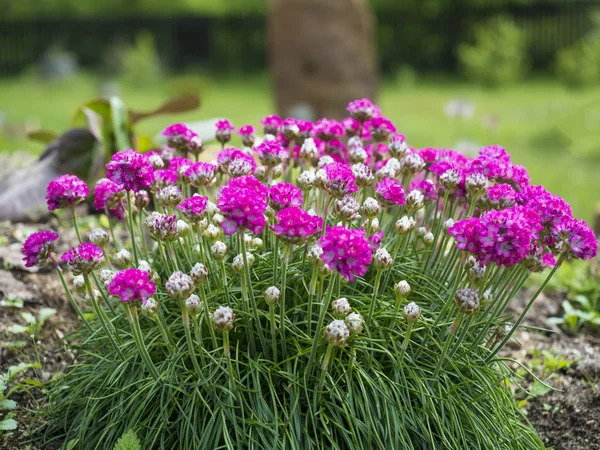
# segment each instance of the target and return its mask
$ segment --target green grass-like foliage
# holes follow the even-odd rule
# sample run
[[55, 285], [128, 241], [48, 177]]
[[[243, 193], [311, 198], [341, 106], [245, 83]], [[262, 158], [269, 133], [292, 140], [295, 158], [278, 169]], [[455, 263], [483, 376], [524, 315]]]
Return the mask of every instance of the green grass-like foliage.
[[[328, 344], [319, 338], [313, 366], [308, 368], [319, 308], [330, 287], [332, 298], [347, 297], [353, 309], [367, 318], [377, 271], [370, 269], [365, 277], [352, 283], [340, 283], [337, 275], [317, 276], [316, 295], [310, 295], [311, 263], [306, 260], [304, 247], [296, 248], [287, 270], [287, 311], [283, 326], [285, 338], [283, 346], [279, 328], [276, 336], [277, 364], [272, 352], [269, 312], [262, 295], [273, 282], [273, 267], [282, 261], [274, 258], [271, 245], [260, 251], [250, 273], [260, 324], [244, 303], [239, 276], [226, 264], [228, 284], [226, 292], [221, 271], [208, 260], [210, 275], [203, 287], [211, 313], [217, 306], [230, 304], [236, 313], [235, 328], [230, 332], [231, 359], [224, 354], [222, 336], [217, 333], [215, 347], [205, 315], [199, 313], [195, 350], [203, 374], [196, 375], [187, 349], [179, 302], [168, 297], [159, 281], [156, 296], [175, 346], [168, 347], [151, 317], [140, 316], [143, 338], [160, 376], [156, 382], [145, 368], [133, 338], [130, 325], [118, 300], [110, 300], [118, 315], [109, 317], [123, 342], [120, 346], [124, 359], [118, 357], [101, 326], [92, 320], [93, 333], [83, 328], [76, 333], [81, 361], [56, 381], [51, 390], [48, 414], [49, 425], [43, 435], [45, 441], [78, 439], [80, 449], [111, 449], [124, 432], [134, 429], [146, 449], [317, 449], [536, 449], [545, 447], [516, 409], [509, 391], [502, 384], [508, 374], [500, 362], [484, 363], [489, 350], [474, 343], [488, 317], [485, 313], [474, 318], [463, 340], [453, 339], [446, 361], [434, 376], [456, 311], [439, 316], [453, 289], [443, 264], [422, 268], [429, 253], [409, 245], [389, 271], [384, 271], [373, 322], [361, 334], [353, 335], [346, 347], [334, 349], [327, 372], [320, 366]], [[414, 300], [422, 309], [421, 319], [413, 325], [405, 353], [400, 349], [407, 334], [407, 325], [393, 291], [393, 283], [403, 279], [409, 282], [413, 290], [400, 306]], [[187, 272], [198, 257], [180, 250], [171, 262]], [[313, 299], [312, 333], [308, 333], [307, 310]], [[159, 272], [163, 284], [170, 274], [163, 266]], [[499, 302], [505, 291], [498, 287]], [[507, 318], [500, 317], [488, 329]], [[329, 307], [325, 323], [331, 320]]]

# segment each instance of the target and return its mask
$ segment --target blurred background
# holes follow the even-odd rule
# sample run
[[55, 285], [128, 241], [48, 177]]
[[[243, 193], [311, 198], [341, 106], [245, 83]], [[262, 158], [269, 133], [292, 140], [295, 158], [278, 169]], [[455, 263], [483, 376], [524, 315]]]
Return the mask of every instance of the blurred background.
[[[73, 0], [0, 0], [0, 150], [6, 158], [39, 154], [45, 145], [26, 138], [29, 132], [41, 129], [61, 132], [68, 128], [78, 107], [89, 99], [118, 95], [131, 109], [151, 110], [170, 97], [192, 92], [201, 96], [201, 109], [183, 114], [150, 118], [136, 126], [138, 137], [153, 136], [171, 122], [227, 117], [236, 125], [257, 124], [261, 117], [274, 113], [313, 116], [355, 93], [371, 94], [413, 147], [455, 148], [473, 155], [482, 145], [499, 144], [506, 148], [517, 162], [526, 166], [535, 182], [568, 199], [577, 215], [592, 221], [600, 194], [600, 0], [330, 0], [338, 6], [327, 9], [325, 0]], [[297, 90], [298, 98], [286, 99], [286, 95]]]

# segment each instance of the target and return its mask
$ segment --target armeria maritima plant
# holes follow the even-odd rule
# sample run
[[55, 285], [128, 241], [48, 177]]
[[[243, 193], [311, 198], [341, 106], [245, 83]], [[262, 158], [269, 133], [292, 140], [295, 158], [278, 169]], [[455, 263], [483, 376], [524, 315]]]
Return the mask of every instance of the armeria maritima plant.
[[[567, 202], [539, 186], [532, 186], [524, 168], [511, 162], [509, 154], [499, 146], [484, 147], [473, 160], [453, 150], [413, 149], [371, 102], [362, 99], [349, 104], [350, 118], [341, 123], [325, 118], [313, 123], [270, 116], [261, 120], [265, 135], [257, 136], [252, 126], [243, 126], [238, 133], [251, 148], [226, 148], [234, 128], [228, 120], [217, 123], [216, 135], [222, 149], [215, 161], [197, 162], [205, 147], [194, 132], [179, 123], [165, 132], [174, 150], [141, 154], [129, 149], [115, 155], [95, 189], [95, 205], [109, 216], [110, 230], [93, 230], [86, 241], [61, 256], [79, 280], [77, 293], [71, 294], [54, 250], [58, 235], [47, 231], [30, 236], [22, 248], [28, 265], [53, 263], [84, 326], [75, 334], [80, 361], [51, 383], [44, 442], [59, 441], [84, 449], [110, 449], [125, 430], [134, 429], [147, 449], [254, 449], [543, 449], [543, 444], [517, 410], [503, 382], [510, 373], [498, 353], [511, 338], [536, 298], [563, 261], [573, 258], [594, 258], [598, 244], [587, 224], [574, 218]], [[73, 177], [60, 177], [48, 186], [49, 207], [71, 209], [89, 194], [88, 187]], [[550, 272], [516, 319], [505, 310], [532, 272]], [[124, 222], [128, 237], [119, 232], [118, 222]]]

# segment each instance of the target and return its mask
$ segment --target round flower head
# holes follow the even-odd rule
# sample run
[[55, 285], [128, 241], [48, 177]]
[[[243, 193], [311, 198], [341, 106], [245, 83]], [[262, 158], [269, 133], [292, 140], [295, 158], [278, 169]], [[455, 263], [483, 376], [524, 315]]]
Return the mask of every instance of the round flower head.
[[414, 218], [408, 216], [404, 216], [396, 222], [394, 228], [395, 232], [400, 235], [405, 235], [409, 233], [415, 228], [416, 222]]
[[300, 129], [295, 118], [287, 118], [283, 120], [281, 127], [281, 131], [284, 137], [288, 141], [295, 141], [298, 137]]
[[516, 200], [517, 194], [515, 190], [508, 184], [497, 184], [488, 188], [487, 192], [480, 200], [484, 207], [498, 209], [505, 209], [514, 205]]
[[411, 287], [407, 281], [405, 280], [401, 280], [401, 281], [396, 284], [395, 283], [394, 290], [397, 298], [402, 299], [407, 298], [411, 291]]
[[400, 166], [399, 170], [401, 174], [408, 175], [412, 175], [421, 171], [425, 168], [425, 163], [423, 159], [419, 154], [415, 153], [409, 153], [403, 157], [400, 161]]
[[215, 139], [222, 144], [228, 143], [231, 139], [231, 133], [235, 128], [230, 121], [226, 120], [220, 120], [215, 123], [216, 128]]
[[416, 191], [422, 193], [424, 197], [423, 200], [425, 202], [436, 200], [438, 197], [434, 183], [428, 180], [416, 180], [411, 182], [409, 186], [409, 192]]
[[181, 191], [179, 187], [174, 185], [170, 185], [163, 188], [159, 190], [156, 194], [156, 200], [158, 204], [166, 208], [174, 207], [180, 204], [182, 200], [182, 196]]
[[276, 304], [279, 300], [280, 296], [280, 290], [275, 286], [269, 286], [271, 287], [267, 288], [264, 294], [265, 302], [268, 303], [266, 304], [271, 306]]
[[349, 103], [346, 109], [352, 118], [359, 122], [359, 123], [363, 123], [371, 119], [377, 115], [379, 115], [379, 108], [373, 104], [370, 100], [364, 98], [355, 100]]
[[129, 303], [135, 306], [145, 302], [153, 295], [156, 290], [155, 283], [150, 280], [150, 274], [142, 270], [132, 268], [119, 271], [108, 286], [109, 294], [119, 297], [123, 303]]
[[310, 162], [318, 157], [318, 149], [313, 138], [308, 138], [304, 140], [304, 141], [301, 147], [299, 156], [306, 161]]
[[312, 135], [314, 127], [313, 123], [311, 121], [299, 119], [295, 119], [295, 122], [298, 127], [298, 135], [296, 140], [300, 144], [304, 143], [307, 138], [312, 138]]
[[90, 242], [94, 243], [103, 249], [109, 242], [109, 235], [104, 229], [100, 228], [94, 228], [90, 233], [89, 238]]
[[275, 215], [276, 223], [271, 227], [276, 235], [284, 241], [289, 243], [298, 244], [305, 242], [321, 231], [323, 221], [320, 217], [311, 215], [302, 209], [297, 207], [290, 207], [281, 210]]
[[388, 118], [382, 117], [376, 117], [371, 120], [369, 130], [372, 137], [376, 142], [383, 142], [387, 140], [390, 135], [396, 132], [396, 128]]
[[91, 272], [100, 268], [101, 262], [103, 255], [102, 249], [93, 243], [82, 243], [66, 252], [61, 257], [62, 260], [67, 262], [75, 275], [82, 274], [88, 274]]
[[392, 135], [388, 144], [388, 150], [391, 156], [398, 159], [404, 157], [407, 152], [409, 148], [405, 140], [405, 136], [401, 134], [392, 134]]
[[51, 181], [47, 188], [46, 201], [50, 211], [60, 209], [73, 207], [82, 202], [83, 202], [90, 192], [85, 182], [79, 179], [76, 175], [62, 175]]
[[170, 276], [168, 280], [165, 284], [165, 288], [169, 296], [175, 299], [179, 300], [183, 300], [187, 298], [194, 292], [195, 288], [194, 282], [192, 278], [188, 275], [180, 271], [176, 271]]
[[411, 212], [415, 212], [423, 208], [424, 204], [425, 198], [424, 194], [419, 190], [414, 189], [410, 191], [407, 195], [405, 201], [407, 211]]
[[597, 255], [598, 243], [593, 232], [586, 222], [582, 220], [572, 219], [555, 226], [553, 230], [556, 242], [556, 249], [561, 253], [566, 254], [568, 258], [587, 259], [593, 258]]
[[337, 318], [342, 319], [346, 317], [351, 311], [351, 307], [347, 298], [341, 298], [336, 300], [332, 301], [331, 306], [333, 311], [333, 315]]
[[98, 210], [103, 210], [107, 209], [109, 213], [116, 217], [119, 220], [123, 220], [125, 216], [124, 200], [125, 196], [125, 192], [122, 186], [106, 178], [101, 178], [96, 184], [94, 191], [94, 207]]
[[183, 153], [184, 155], [190, 152], [196, 155], [200, 154], [204, 150], [202, 141], [196, 133], [183, 124], [174, 124], [166, 128], [162, 133], [162, 135], [167, 137], [167, 141], [168, 145]]
[[221, 189], [217, 204], [219, 209], [224, 215], [226, 219], [221, 225], [225, 233], [229, 235], [237, 231], [238, 228], [246, 229], [255, 234], [260, 234], [266, 224], [264, 213], [267, 207], [266, 201], [268, 192], [267, 188], [255, 178], [251, 176], [245, 176], [232, 179]]
[[342, 226], [328, 227], [326, 232], [319, 242], [323, 252], [321, 258], [326, 265], [331, 269], [339, 273], [345, 278], [350, 281], [354, 281], [357, 276], [362, 276], [366, 273], [372, 258], [372, 251], [366, 236], [364, 229], [349, 229]]
[[106, 166], [107, 177], [116, 184], [122, 185], [125, 190], [138, 191], [150, 187], [153, 181], [153, 169], [146, 156], [138, 153], [130, 148], [113, 155], [112, 159]]
[[330, 119], [322, 118], [315, 123], [313, 131], [315, 136], [322, 141], [330, 141], [344, 135], [344, 128], [340, 123], [335, 120]]
[[264, 134], [277, 135], [282, 124], [282, 121], [280, 117], [276, 115], [271, 115], [261, 119], [260, 122], [263, 126]]
[[377, 249], [373, 258], [375, 267], [380, 270], [388, 268], [393, 265], [393, 260], [391, 256], [387, 250], [383, 248]]
[[334, 162], [326, 165], [324, 168], [326, 178], [325, 178], [323, 187], [329, 194], [338, 199], [340, 199], [349, 194], [356, 192], [359, 189], [355, 183], [356, 179], [351, 168], [344, 164]]
[[155, 171], [153, 175], [153, 180], [152, 187], [154, 191], [165, 188], [165, 187], [175, 185], [178, 180], [179, 176], [175, 170], [171, 169], [161, 169]]
[[372, 219], [378, 216], [381, 212], [381, 207], [378, 201], [372, 197], [368, 197], [364, 202], [361, 208], [362, 212], [367, 218]]
[[468, 193], [472, 196], [478, 196], [482, 195], [486, 192], [488, 185], [488, 178], [484, 175], [480, 173], [476, 172], [466, 176], [465, 181], [465, 187]]
[[205, 217], [205, 213], [208, 200], [208, 197], [204, 197], [196, 194], [191, 197], [185, 200], [176, 207], [183, 213], [183, 214], [191, 223], [196, 224]]
[[298, 179], [297, 184], [302, 190], [307, 190], [305, 191], [312, 189], [314, 186], [315, 181], [316, 177], [315, 176], [315, 172], [312, 170], [308, 170], [301, 173]]
[[215, 174], [217, 166], [213, 164], [202, 162], [197, 162], [193, 164], [186, 170], [185, 175], [189, 180], [190, 184], [195, 187], [199, 187], [212, 186], [215, 181]]
[[344, 129], [345, 135], [352, 138], [357, 136], [361, 128], [361, 123], [351, 117], [347, 117], [340, 122]]
[[253, 174], [256, 169], [256, 163], [253, 157], [242, 151], [238, 150], [238, 151], [232, 153], [227, 169], [228, 174], [232, 177], [238, 177]]
[[193, 164], [191, 160], [187, 158], [183, 157], [175, 157], [170, 160], [169, 169], [177, 173], [179, 179], [185, 182], [188, 181], [185, 175], [187, 171]]
[[264, 165], [269, 167], [273, 167], [278, 165], [282, 163], [288, 156], [288, 152], [283, 148], [282, 144], [278, 141], [266, 141], [266, 140], [254, 148], [258, 155], [260, 162]]
[[123, 248], [118, 252], [116, 254], [114, 260], [115, 258], [115, 263], [118, 267], [125, 268], [132, 264], [133, 259], [133, 255], [128, 250]]
[[219, 261], [221, 261], [224, 259], [228, 252], [228, 248], [226, 244], [221, 241], [217, 241], [211, 246], [210, 251], [213, 258]]
[[325, 334], [325, 338], [327, 342], [331, 345], [336, 346], [344, 346], [350, 336], [350, 331], [346, 323], [342, 320], [334, 320], [326, 327]]
[[55, 249], [55, 244], [59, 237], [59, 235], [49, 230], [32, 233], [25, 241], [21, 249], [21, 253], [24, 255], [25, 267], [42, 266], [46, 265]]
[[158, 170], [163, 169], [165, 165], [165, 163], [160, 155], [155, 153], [151, 153], [153, 154], [148, 154], [148, 161], [151, 165], [155, 171]]
[[375, 179], [370, 168], [366, 164], [358, 162], [352, 165], [351, 168], [352, 172], [355, 177], [355, 182], [357, 186], [364, 187], [369, 186], [373, 183]]
[[246, 125], [239, 128], [237, 134], [241, 136], [242, 142], [244, 146], [249, 147], [253, 147], [255, 140], [255, 128], [251, 125]]
[[301, 189], [290, 183], [277, 183], [269, 188], [268, 199], [268, 204], [273, 210], [278, 211], [288, 207], [298, 207], [303, 205], [303, 194]]
[[455, 295], [455, 303], [460, 312], [467, 315], [472, 314], [477, 314], [479, 307], [479, 294], [477, 289], [469, 288], [462, 288], [458, 289]]
[[[379, 230], [378, 219], [374, 219], [372, 222], [372, 231], [374, 231], [368, 238], [368, 242], [371, 249], [374, 252], [378, 250], [380, 246], [384, 236], [383, 230]], [[376, 226], [374, 225], [377, 220]], [[388, 256], [389, 258], [389, 253]]]
[[159, 303], [153, 298], [151, 297], [146, 299], [146, 301], [142, 304], [141, 309], [141, 313], [148, 316], [154, 316], [159, 311], [160, 307], [160, 303]]
[[170, 216], [153, 211], [144, 221], [144, 223], [148, 230], [150, 235], [156, 240], [164, 241], [165, 240], [174, 240], [178, 238], [177, 221], [177, 215]]
[[389, 207], [395, 205], [404, 205], [405, 201], [404, 193], [402, 185], [397, 180], [388, 178], [385, 178], [376, 184], [376, 196], [382, 205]]
[[204, 283], [208, 276], [208, 268], [201, 263], [196, 263], [190, 271], [190, 276], [194, 283], [199, 284]]
[[355, 312], [350, 312], [345, 318], [345, 322], [349, 330], [352, 335], [361, 333], [364, 327], [364, 321], [361, 315]]
[[197, 295], [193, 294], [192, 293], [185, 301], [185, 307], [189, 315], [193, 318], [197, 316], [201, 309], [200, 299]]
[[217, 331], [222, 332], [222, 333], [231, 331], [233, 329], [235, 316], [231, 308], [223, 306], [219, 306], [213, 314], [212, 319], [213, 325]]
[[360, 211], [360, 204], [355, 198], [350, 195], [348, 195], [339, 200], [336, 200], [334, 204], [334, 210], [337, 216], [341, 221], [346, 222], [352, 222], [360, 218], [359, 209]]
[[[134, 204], [137, 209], [137, 211], [134, 210], [133, 213], [134, 215], [138, 213], [143, 209], [147, 207], [150, 203], [150, 198], [148, 192], [144, 190], [139, 190], [141, 191], [135, 192], [134, 200]], [[171, 193], [173, 193], [173, 190], [171, 190]]]
[[421, 315], [421, 309], [416, 303], [412, 302], [405, 306], [403, 311], [404, 315], [405, 318], [407, 322], [412, 323], [417, 322]]

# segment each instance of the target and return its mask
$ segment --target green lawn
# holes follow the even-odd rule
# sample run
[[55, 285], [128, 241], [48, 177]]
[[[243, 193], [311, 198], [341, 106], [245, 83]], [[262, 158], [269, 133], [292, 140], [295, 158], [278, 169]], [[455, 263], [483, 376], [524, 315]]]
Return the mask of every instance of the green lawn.
[[[467, 83], [423, 81], [413, 86], [401, 85], [388, 81], [383, 83], [378, 101], [384, 112], [406, 136], [412, 146], [453, 148], [459, 141], [469, 141], [480, 145], [497, 144], [504, 146], [513, 156], [514, 160], [528, 167], [534, 183], [543, 184], [554, 192], [563, 196], [572, 204], [577, 215], [588, 220], [592, 217], [596, 202], [600, 200], [600, 87], [581, 91], [569, 91], [554, 81], [533, 81], [496, 91], [489, 91]], [[252, 123], [257, 125], [260, 117], [273, 112], [273, 105], [267, 77], [230, 78], [208, 77], [197, 78], [181, 77], [150, 87], [121, 86], [121, 94], [126, 104], [135, 109], [152, 109], [169, 96], [190, 87], [197, 89], [202, 98], [202, 108], [195, 112], [179, 116], [153, 118], [140, 124], [138, 134], [153, 135], [170, 122], [199, 120], [215, 117], [228, 117], [237, 125]], [[67, 83], [45, 84], [31, 77], [0, 80], [0, 107], [8, 124], [0, 138], [0, 149], [10, 151], [22, 148], [39, 151], [42, 147], [12, 136], [13, 125], [26, 121], [44, 128], [60, 131], [67, 127], [77, 106], [98, 94], [97, 83], [92, 77], [81, 76]], [[448, 117], [444, 111], [445, 104], [453, 98], [463, 98], [475, 105], [475, 114], [467, 120]], [[484, 125], [485, 118], [494, 117], [497, 123], [493, 128]]]

